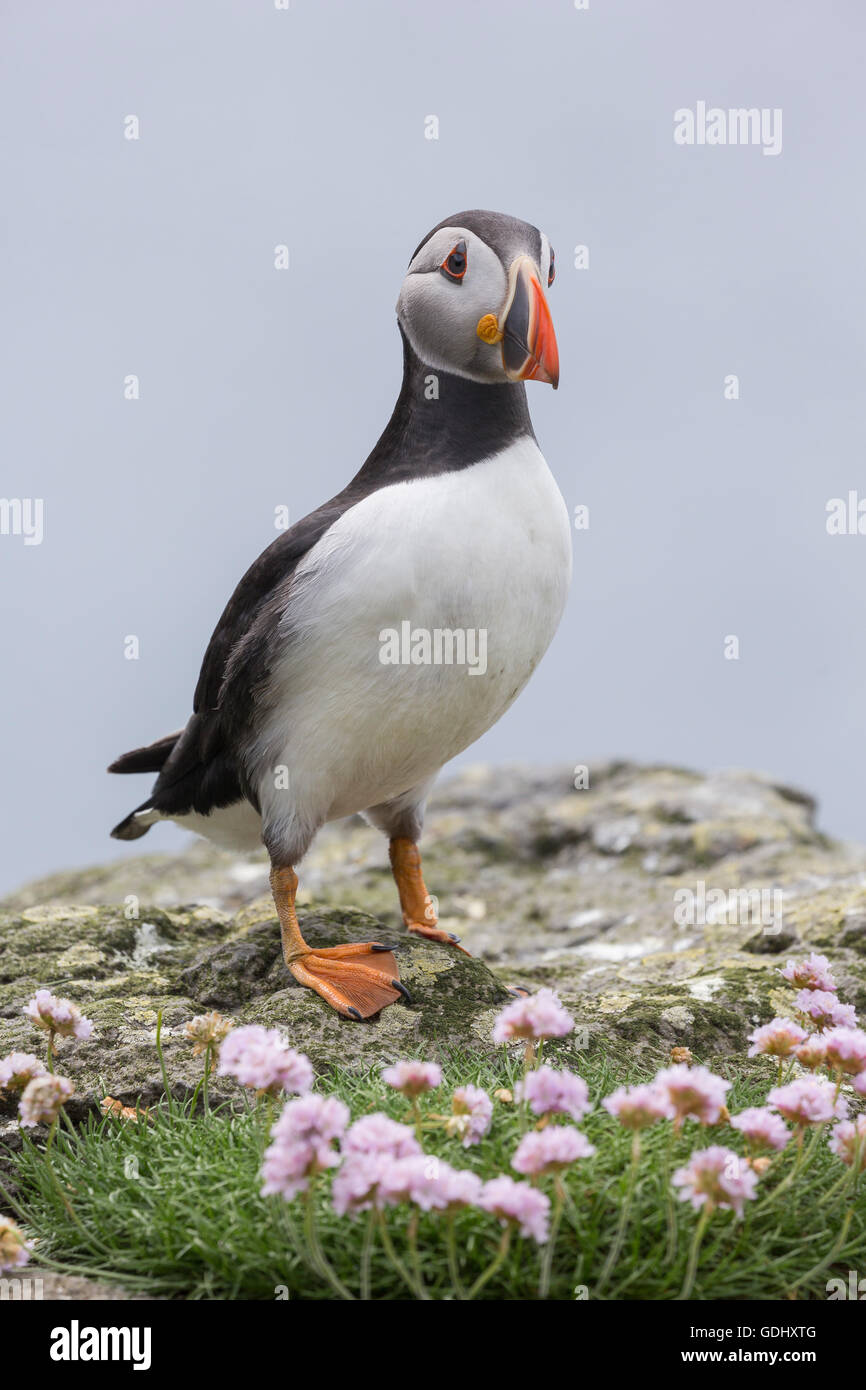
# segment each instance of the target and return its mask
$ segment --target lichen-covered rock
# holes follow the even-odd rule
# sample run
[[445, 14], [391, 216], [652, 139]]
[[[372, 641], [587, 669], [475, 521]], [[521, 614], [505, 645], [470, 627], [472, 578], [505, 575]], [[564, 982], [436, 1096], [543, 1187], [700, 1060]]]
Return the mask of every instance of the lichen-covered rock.
[[27, 886], [8, 899], [0, 923], [0, 1053], [35, 1041], [19, 1010], [33, 988], [44, 985], [67, 992], [95, 1021], [98, 1037], [69, 1048], [63, 1066], [85, 1090], [108, 1089], [120, 1099], [155, 1096], [160, 1086], [153, 1050], [157, 1010], [162, 1008], [172, 1077], [191, 1085], [200, 1073], [181, 1038], [183, 1023], [212, 1006], [241, 1020], [279, 1023], [321, 1068], [337, 1061], [362, 1067], [401, 1055], [431, 1055], [456, 1043], [483, 1051], [506, 983], [556, 986], [579, 1021], [578, 1044], [653, 1060], [675, 1044], [688, 1044], [703, 1061], [744, 1050], [747, 1033], [794, 1001], [778, 970], [789, 955], [817, 949], [831, 956], [844, 999], [866, 1010], [866, 849], [831, 842], [816, 829], [811, 798], [752, 773], [734, 772], [705, 776], [680, 769], [613, 763], [592, 770], [590, 788], [576, 791], [569, 771], [470, 768], [433, 792], [424, 842], [425, 873], [444, 927], [459, 934], [476, 959], [409, 939], [401, 926], [383, 838], [358, 819], [325, 828], [302, 866], [299, 908], [305, 932], [314, 945], [367, 937], [399, 944], [402, 975], [417, 1000], [412, 1008], [393, 1006], [365, 1026], [344, 1022], [294, 982], [282, 964], [264, 857], [240, 860], [197, 841], [184, 854], [137, 856]]
[[[399, 948], [401, 977], [412, 994], [412, 1005], [393, 1005], [372, 1022], [349, 1023], [294, 980], [282, 960], [279, 928], [272, 903], [264, 898], [233, 919], [214, 909], [145, 910], [139, 923], [129, 923], [112, 907], [34, 908], [0, 916], [0, 1056], [10, 1050], [38, 1050], [45, 1040], [21, 1009], [36, 988], [45, 987], [72, 997], [95, 1026], [88, 1041], [58, 1040], [58, 1069], [75, 1083], [74, 1114], [108, 1094], [125, 1103], [154, 1100], [163, 1089], [156, 1047], [157, 1020], [161, 1012], [163, 1053], [173, 1085], [179, 1094], [196, 1085], [203, 1071], [184, 1034], [184, 1026], [195, 1014], [216, 1009], [238, 1022], [281, 1027], [294, 1046], [306, 1052], [320, 1071], [335, 1062], [364, 1067], [409, 1055], [425, 1057], [458, 1045], [491, 1052], [491, 1028], [496, 1012], [510, 996], [485, 964], [450, 949], [397, 934], [363, 912], [349, 909], [302, 913], [302, 930], [312, 946], [375, 939]], [[237, 1091], [231, 1083], [215, 1080], [211, 1090], [217, 1098]]]

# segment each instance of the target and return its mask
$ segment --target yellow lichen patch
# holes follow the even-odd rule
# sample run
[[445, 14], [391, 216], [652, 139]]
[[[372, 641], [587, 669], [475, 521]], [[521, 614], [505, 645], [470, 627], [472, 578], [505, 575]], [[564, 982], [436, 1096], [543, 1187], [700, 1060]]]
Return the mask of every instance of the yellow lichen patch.
[[93, 947], [83, 944], [75, 944], [58, 956], [56, 962], [57, 967], [64, 972], [73, 972], [82, 971], [93, 968], [105, 963], [107, 959], [105, 952]]
[[600, 1014], [617, 1014], [626, 1010], [641, 997], [637, 992], [629, 993], [606, 994], [599, 997], [596, 1005]]

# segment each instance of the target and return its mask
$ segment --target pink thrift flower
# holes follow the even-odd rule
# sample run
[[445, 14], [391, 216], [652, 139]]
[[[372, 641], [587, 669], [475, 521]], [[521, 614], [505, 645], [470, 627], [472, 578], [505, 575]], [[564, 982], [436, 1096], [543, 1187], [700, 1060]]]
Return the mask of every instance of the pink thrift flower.
[[422, 1153], [414, 1156], [390, 1161], [384, 1168], [380, 1184], [380, 1193], [384, 1204], [389, 1205], [415, 1201], [426, 1210], [432, 1209], [436, 1201], [429, 1179], [431, 1168], [435, 1168], [436, 1160]]
[[677, 1124], [686, 1118], [694, 1118], [705, 1124], [714, 1124], [719, 1120], [725, 1101], [725, 1095], [731, 1084], [702, 1066], [691, 1067], [683, 1063], [658, 1071], [653, 1084], [663, 1089], [674, 1111]]
[[574, 1020], [561, 1004], [555, 992], [548, 988], [542, 988], [535, 994], [518, 999], [504, 1008], [495, 1020], [492, 1037], [495, 1043], [504, 1043], [516, 1038], [537, 1039], [565, 1036], [574, 1029]]
[[831, 972], [830, 962], [827, 957], [813, 952], [805, 960], [799, 961], [789, 960], [780, 975], [798, 989], [832, 992], [838, 988]]
[[35, 1055], [18, 1052], [13, 1052], [0, 1060], [0, 1091], [15, 1093], [22, 1091], [32, 1079], [46, 1073], [47, 1069]]
[[493, 1103], [485, 1090], [470, 1084], [454, 1091], [452, 1102], [452, 1114], [446, 1125], [446, 1130], [449, 1135], [460, 1137], [463, 1148], [478, 1144], [490, 1128], [493, 1109]]
[[347, 1131], [342, 1147], [345, 1154], [366, 1153], [382, 1153], [395, 1159], [421, 1154], [421, 1147], [412, 1128], [395, 1121], [379, 1112], [359, 1118]]
[[548, 1196], [526, 1183], [516, 1181], [506, 1176], [501, 1176], [484, 1183], [477, 1203], [480, 1207], [496, 1216], [503, 1225], [517, 1225], [522, 1236], [533, 1238], [538, 1244], [547, 1242], [550, 1205]]
[[402, 1061], [383, 1070], [382, 1077], [387, 1085], [413, 1099], [423, 1093], [437, 1088], [441, 1085], [442, 1077], [441, 1069], [437, 1064], [417, 1061]]
[[831, 1151], [850, 1167], [857, 1161], [858, 1172], [866, 1170], [866, 1114], [859, 1114], [855, 1121], [844, 1121], [834, 1126], [828, 1144]]
[[825, 1064], [826, 1058], [823, 1034], [813, 1034], [802, 1044], [795, 1049], [795, 1056], [802, 1066], [811, 1071], [817, 1070]]
[[824, 1046], [826, 1065], [834, 1071], [854, 1076], [866, 1071], [866, 1032], [858, 1028], [839, 1026], [826, 1031], [822, 1036]]
[[16, 1223], [7, 1217], [0, 1215], [0, 1274], [27, 1264], [34, 1242], [25, 1239], [23, 1233]]
[[465, 1207], [477, 1205], [483, 1188], [483, 1182], [476, 1174], [464, 1169], [457, 1169], [440, 1162], [440, 1172], [437, 1179], [443, 1189], [444, 1209], [448, 1212], [454, 1212]]
[[244, 1086], [273, 1095], [283, 1092], [306, 1094], [311, 1088], [315, 1077], [308, 1057], [289, 1048], [278, 1029], [267, 1029], [259, 1025], [248, 1025], [234, 1028], [223, 1041], [219, 1053], [218, 1075], [233, 1077]]
[[855, 1027], [857, 1021], [856, 1012], [853, 1006], [842, 1004], [834, 993], [828, 991], [803, 989], [798, 995], [795, 1002], [796, 1008], [821, 1029], [837, 1026]]
[[565, 1114], [576, 1121], [582, 1119], [592, 1108], [588, 1098], [588, 1089], [584, 1080], [575, 1073], [568, 1071], [558, 1071], [546, 1064], [528, 1073], [524, 1079], [515, 1084], [515, 1098], [520, 1101], [526, 1101], [534, 1114], [539, 1115], [558, 1113]]
[[19, 1103], [19, 1114], [20, 1122], [23, 1127], [32, 1127], [40, 1123], [51, 1124], [58, 1116], [62, 1107], [73, 1093], [73, 1085], [68, 1079], [47, 1073], [35, 1077], [28, 1083], [24, 1090]]
[[286, 1104], [271, 1131], [273, 1137], [279, 1141], [329, 1144], [344, 1137], [350, 1117], [348, 1107], [335, 1096], [306, 1095]]
[[302, 1142], [273, 1142], [265, 1151], [261, 1171], [263, 1182], [261, 1192], [263, 1196], [276, 1194], [288, 1201], [307, 1189], [310, 1177], [327, 1167], [334, 1166], [339, 1160], [334, 1151], [324, 1146], [317, 1146]]
[[333, 1206], [338, 1216], [368, 1210], [372, 1207], [381, 1208], [385, 1203], [379, 1197], [379, 1186], [386, 1172], [398, 1161], [389, 1153], [382, 1151], [354, 1151], [346, 1155], [333, 1180], [331, 1192]]
[[673, 1185], [680, 1189], [680, 1200], [689, 1201], [696, 1210], [708, 1204], [712, 1207], [733, 1209], [738, 1217], [742, 1217], [745, 1201], [755, 1199], [758, 1179], [745, 1160], [731, 1150], [720, 1145], [694, 1151], [687, 1165], [676, 1170], [672, 1178]]
[[522, 1175], [535, 1177], [558, 1172], [569, 1166], [578, 1159], [593, 1156], [597, 1150], [581, 1132], [572, 1126], [550, 1125], [544, 1129], [531, 1131], [523, 1136], [513, 1156], [511, 1166]]
[[478, 1201], [483, 1185], [480, 1178], [469, 1172], [456, 1170], [441, 1159], [422, 1154], [392, 1162], [382, 1176], [379, 1189], [384, 1203], [410, 1202], [424, 1210], [452, 1211]]
[[777, 1151], [782, 1150], [790, 1140], [790, 1132], [781, 1116], [768, 1108], [764, 1107], [751, 1107], [731, 1117], [730, 1124], [742, 1133], [753, 1149], [771, 1149]]
[[665, 1089], [657, 1084], [642, 1084], [629, 1087], [621, 1086], [602, 1101], [603, 1107], [627, 1128], [633, 1130], [639, 1130], [660, 1120], [673, 1118], [675, 1111]]
[[46, 989], [37, 991], [34, 997], [24, 1008], [25, 1013], [37, 1027], [64, 1037], [75, 1037], [83, 1040], [91, 1035], [93, 1027], [92, 1022], [83, 1016], [77, 1006], [67, 999], [55, 996]]
[[789, 1057], [797, 1046], [806, 1040], [808, 1034], [799, 1025], [786, 1018], [776, 1018], [766, 1025], [756, 1028], [749, 1036], [753, 1045], [748, 1052], [748, 1057], [754, 1057], [762, 1054], [784, 1058]]
[[263, 1180], [262, 1195], [278, 1194], [289, 1200], [307, 1188], [311, 1176], [339, 1163], [339, 1156], [332, 1145], [344, 1135], [350, 1116], [349, 1109], [337, 1098], [308, 1095], [287, 1103], [271, 1131], [273, 1141], [265, 1152], [261, 1174]]
[[767, 1102], [788, 1120], [796, 1125], [821, 1124], [833, 1119], [845, 1119], [848, 1112], [847, 1102], [843, 1097], [835, 1098], [835, 1087], [829, 1080], [814, 1077], [796, 1079], [786, 1085], [772, 1089], [767, 1098]]

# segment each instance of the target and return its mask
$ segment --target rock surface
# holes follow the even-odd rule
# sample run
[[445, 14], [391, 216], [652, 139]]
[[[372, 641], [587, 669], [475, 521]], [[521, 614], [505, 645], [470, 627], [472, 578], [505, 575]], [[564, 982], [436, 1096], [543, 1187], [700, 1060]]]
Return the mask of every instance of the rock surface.
[[38, 1041], [20, 1008], [40, 985], [70, 995], [95, 1022], [94, 1039], [66, 1046], [62, 1063], [83, 1097], [109, 1093], [125, 1101], [154, 1098], [161, 1086], [153, 1047], [160, 1008], [171, 1077], [181, 1086], [193, 1084], [200, 1072], [182, 1037], [183, 1024], [196, 1013], [215, 1007], [239, 1020], [278, 1024], [323, 1068], [337, 1060], [360, 1067], [405, 1055], [430, 1055], [454, 1045], [489, 1051], [491, 1019], [506, 998], [503, 983], [554, 984], [582, 1026], [578, 1044], [654, 1060], [673, 1044], [689, 1045], [702, 1060], [741, 1051], [753, 1026], [791, 1008], [793, 994], [777, 974], [787, 955], [815, 949], [831, 956], [844, 1000], [866, 1009], [866, 849], [831, 842], [816, 829], [811, 798], [756, 774], [735, 772], [704, 776], [686, 770], [615, 763], [592, 769], [590, 789], [576, 790], [569, 770], [469, 769], [434, 791], [423, 845], [428, 886], [438, 899], [442, 925], [461, 936], [474, 958], [408, 938], [401, 925], [383, 837], [357, 819], [324, 829], [302, 869], [298, 915], [313, 945], [368, 938], [400, 944], [401, 974], [415, 997], [414, 1007], [393, 1006], [365, 1025], [344, 1022], [294, 982], [283, 966], [264, 860], [239, 860], [197, 841], [184, 853], [133, 858], [32, 883], [7, 899], [0, 914], [0, 1056], [12, 1047], [32, 1049]]

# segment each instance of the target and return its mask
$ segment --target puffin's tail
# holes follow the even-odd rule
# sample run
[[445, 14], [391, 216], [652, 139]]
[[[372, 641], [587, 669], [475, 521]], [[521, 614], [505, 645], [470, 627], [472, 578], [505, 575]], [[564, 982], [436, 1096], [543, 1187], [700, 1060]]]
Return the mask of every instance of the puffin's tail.
[[[159, 772], [173, 751], [182, 731], [178, 731], [149, 745], [123, 754], [110, 764], [108, 771], [112, 773], [126, 773]], [[132, 812], [111, 830], [111, 837], [123, 840], [133, 840], [142, 837], [154, 822], [160, 819], [159, 813], [154, 810], [152, 802], [148, 800]]]
[[174, 748], [182, 731], [178, 731], [151, 744], [131, 751], [121, 755], [108, 766], [109, 773], [121, 773], [156, 772], [160, 771]]

